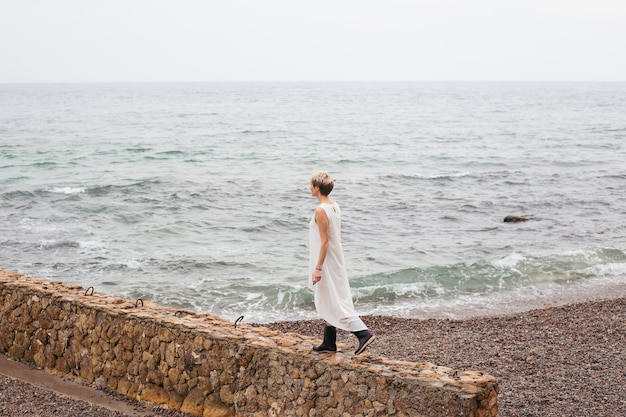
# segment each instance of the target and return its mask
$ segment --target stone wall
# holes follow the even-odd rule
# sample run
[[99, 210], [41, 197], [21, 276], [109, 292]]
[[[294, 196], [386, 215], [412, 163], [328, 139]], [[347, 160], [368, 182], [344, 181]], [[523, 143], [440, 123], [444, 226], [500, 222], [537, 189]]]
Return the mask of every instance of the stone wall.
[[17, 360], [33, 362], [52, 372], [110, 388], [130, 397], [205, 417], [214, 416], [412, 416], [435, 417], [444, 416], [497, 417], [497, 385], [494, 378], [479, 372], [461, 372], [427, 363], [400, 362], [349, 353], [315, 354], [309, 351], [314, 339], [296, 334], [282, 334], [265, 328], [233, 323], [219, 317], [158, 306], [151, 303], [135, 302], [61, 283], [33, 279], [0, 270], [0, 351]]

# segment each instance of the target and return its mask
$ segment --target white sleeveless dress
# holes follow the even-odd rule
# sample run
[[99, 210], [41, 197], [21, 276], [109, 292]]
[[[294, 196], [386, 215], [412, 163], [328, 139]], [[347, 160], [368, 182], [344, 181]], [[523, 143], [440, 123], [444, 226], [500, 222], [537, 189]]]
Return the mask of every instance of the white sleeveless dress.
[[315, 305], [319, 316], [332, 326], [351, 332], [364, 330], [368, 328], [355, 312], [350, 288], [346, 270], [341, 242], [341, 212], [338, 204], [334, 202], [333, 204], [321, 204], [328, 218], [329, 228], [329, 244], [327, 254], [322, 269], [322, 278], [316, 285], [312, 284], [311, 277], [316, 266], [321, 245], [319, 229], [314, 216], [310, 223], [310, 240], [309, 245], [310, 253], [309, 286], [313, 288]]

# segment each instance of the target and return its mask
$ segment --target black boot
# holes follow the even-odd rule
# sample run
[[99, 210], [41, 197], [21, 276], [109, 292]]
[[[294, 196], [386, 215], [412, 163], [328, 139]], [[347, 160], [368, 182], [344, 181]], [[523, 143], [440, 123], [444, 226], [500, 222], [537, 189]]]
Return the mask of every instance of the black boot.
[[355, 352], [355, 356], [363, 352], [367, 346], [371, 344], [375, 339], [375, 337], [368, 329], [360, 331], [354, 332], [352, 333], [357, 337], [359, 342], [359, 347]]
[[313, 350], [320, 353], [325, 352], [335, 353], [337, 351], [336, 344], [336, 328], [333, 326], [329, 326], [327, 325], [324, 330], [324, 339], [322, 344], [317, 346], [313, 346]]

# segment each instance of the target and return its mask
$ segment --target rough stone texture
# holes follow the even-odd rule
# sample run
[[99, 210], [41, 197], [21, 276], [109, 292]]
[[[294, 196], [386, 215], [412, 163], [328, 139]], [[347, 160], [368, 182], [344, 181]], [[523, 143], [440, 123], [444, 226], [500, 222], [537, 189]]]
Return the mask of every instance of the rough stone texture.
[[261, 327], [238, 325], [212, 315], [177, 310], [148, 303], [137, 305], [131, 301], [56, 282], [37, 280], [0, 270], [0, 349], [15, 359], [33, 362], [51, 371], [115, 390], [129, 397], [201, 416], [356, 416], [493, 417], [498, 415], [497, 384], [493, 377], [477, 371], [459, 371], [427, 363], [393, 361], [365, 355], [355, 356], [349, 353], [322, 355], [311, 353], [312, 338], [292, 333], [282, 333]]

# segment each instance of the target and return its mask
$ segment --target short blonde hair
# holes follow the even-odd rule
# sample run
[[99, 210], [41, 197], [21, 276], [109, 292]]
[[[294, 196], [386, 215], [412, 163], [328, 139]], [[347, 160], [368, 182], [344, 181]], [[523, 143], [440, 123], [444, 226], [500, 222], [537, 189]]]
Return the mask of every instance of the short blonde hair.
[[313, 186], [319, 187], [321, 194], [327, 196], [333, 190], [334, 186], [334, 180], [327, 172], [321, 171], [313, 174], [310, 180]]

